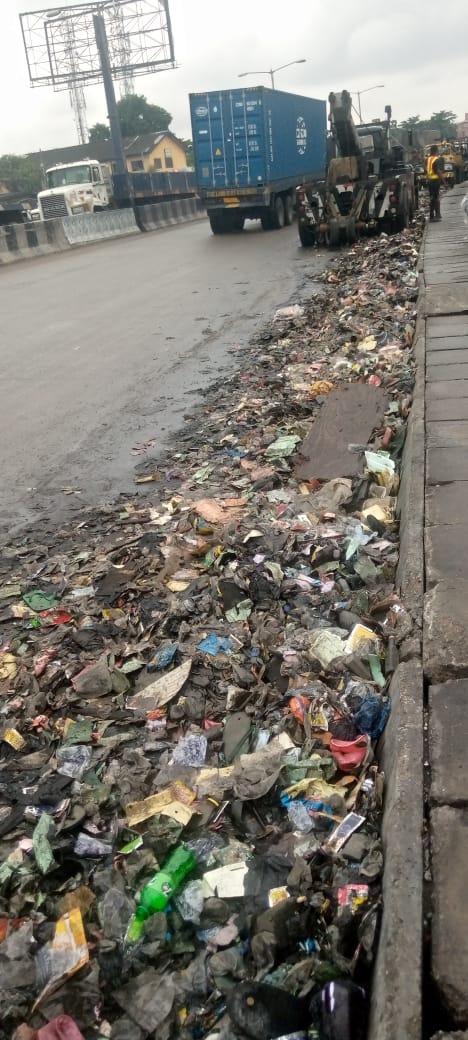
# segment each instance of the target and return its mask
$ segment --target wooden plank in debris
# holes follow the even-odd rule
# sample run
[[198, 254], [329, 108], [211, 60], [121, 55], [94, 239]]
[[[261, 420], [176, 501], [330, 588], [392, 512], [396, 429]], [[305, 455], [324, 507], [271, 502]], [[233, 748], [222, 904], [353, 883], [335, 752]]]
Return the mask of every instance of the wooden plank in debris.
[[353, 477], [362, 467], [362, 453], [349, 451], [349, 445], [366, 445], [371, 437], [373, 430], [381, 425], [387, 405], [386, 393], [383, 389], [363, 384], [350, 384], [330, 393], [321, 407], [320, 414], [298, 450], [299, 460], [295, 469], [295, 476], [300, 480], [315, 478], [323, 480], [341, 477]]

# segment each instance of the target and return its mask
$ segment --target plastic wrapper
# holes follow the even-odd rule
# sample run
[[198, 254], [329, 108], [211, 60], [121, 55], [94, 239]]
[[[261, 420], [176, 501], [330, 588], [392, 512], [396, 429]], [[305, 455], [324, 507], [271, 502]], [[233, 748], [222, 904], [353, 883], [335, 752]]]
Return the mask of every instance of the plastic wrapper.
[[89, 959], [89, 953], [81, 916], [79, 909], [75, 909], [65, 914], [56, 923], [54, 937], [52, 941], [38, 951], [35, 961], [38, 987], [42, 990], [34, 1006], [35, 1008], [66, 979], [70, 977], [87, 964]]
[[199, 735], [193, 734], [181, 739], [176, 746], [173, 755], [173, 763], [177, 764], [195, 767], [203, 765], [206, 759], [207, 745], [207, 738], [203, 735]]
[[76, 856], [95, 858], [112, 855], [113, 849], [112, 844], [103, 841], [83, 831], [78, 835], [73, 850]]
[[203, 881], [189, 881], [185, 886], [174, 898], [175, 904], [184, 921], [191, 922], [197, 924], [203, 909], [204, 901], [204, 890]]
[[73, 745], [75, 746], [57, 749], [57, 770], [60, 774], [71, 777], [79, 781], [90, 765], [92, 757], [92, 749], [85, 745]]

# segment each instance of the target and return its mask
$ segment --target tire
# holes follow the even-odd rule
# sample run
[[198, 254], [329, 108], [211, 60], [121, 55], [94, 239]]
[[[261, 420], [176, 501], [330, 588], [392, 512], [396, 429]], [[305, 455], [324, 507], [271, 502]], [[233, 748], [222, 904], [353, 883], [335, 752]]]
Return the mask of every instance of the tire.
[[300, 242], [303, 247], [311, 247], [315, 245], [316, 241], [316, 233], [314, 228], [308, 227], [300, 224], [298, 229]]
[[393, 224], [393, 231], [397, 233], [402, 231], [408, 227], [409, 219], [409, 213], [408, 202], [406, 198], [405, 199], [399, 214]]
[[273, 229], [278, 230], [284, 228], [285, 224], [285, 211], [284, 204], [283, 200], [281, 196], [277, 196], [274, 203], [273, 218]]
[[[209, 215], [209, 219], [212, 232], [215, 235], [226, 234], [234, 232], [236, 230], [240, 231], [243, 227], [243, 220], [242, 222], [242, 226], [236, 226], [236, 214], [229, 212], [221, 212], [219, 213], [213, 213]], [[239, 221], [243, 219], [240, 217]]]
[[215, 214], [210, 214], [209, 219], [211, 230], [214, 235], [220, 235], [226, 233], [227, 228], [226, 227], [225, 215], [222, 213], [217, 213]]
[[268, 210], [262, 215], [261, 220], [261, 226], [264, 231], [270, 231], [274, 229], [274, 226], [271, 212]]
[[356, 226], [355, 219], [351, 217], [348, 220], [346, 228], [346, 239], [348, 244], [355, 244], [358, 236]]
[[293, 222], [294, 211], [292, 195], [288, 194], [284, 197], [284, 222], [285, 226], [290, 226]]
[[244, 230], [245, 218], [240, 214], [233, 214], [233, 228], [234, 232], [240, 233]]
[[339, 225], [336, 220], [330, 220], [329, 237], [329, 241], [330, 247], [335, 248], [339, 247], [341, 240], [341, 230]]

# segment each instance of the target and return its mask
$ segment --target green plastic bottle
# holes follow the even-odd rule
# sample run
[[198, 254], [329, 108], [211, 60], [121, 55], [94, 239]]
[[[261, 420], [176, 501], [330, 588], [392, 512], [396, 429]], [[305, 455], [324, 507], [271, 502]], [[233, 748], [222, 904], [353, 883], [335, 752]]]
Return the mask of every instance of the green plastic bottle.
[[154, 913], [164, 910], [175, 892], [180, 888], [186, 878], [195, 868], [197, 864], [194, 853], [183, 846], [178, 846], [171, 855], [165, 864], [162, 870], [157, 872], [152, 879], [142, 890], [138, 907], [131, 921], [127, 934], [127, 941], [131, 943], [139, 940], [142, 936], [144, 921]]

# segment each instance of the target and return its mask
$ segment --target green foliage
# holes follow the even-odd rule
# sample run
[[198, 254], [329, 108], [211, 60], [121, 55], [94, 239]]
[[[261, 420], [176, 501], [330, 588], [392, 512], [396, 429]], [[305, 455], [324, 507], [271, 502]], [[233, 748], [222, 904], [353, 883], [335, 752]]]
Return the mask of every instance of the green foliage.
[[400, 128], [407, 130], [427, 130], [433, 132], [435, 137], [453, 139], [456, 135], [456, 127], [457, 117], [455, 113], [449, 110], [441, 110], [433, 113], [431, 117], [426, 119], [421, 119], [419, 115], [412, 116], [403, 121], [399, 124]]
[[415, 115], [410, 117], [403, 121], [399, 124], [400, 128], [410, 130], [418, 128], [422, 128], [422, 123], [421, 119], [419, 115]]
[[168, 129], [173, 117], [164, 108], [150, 103], [144, 95], [130, 94], [121, 98], [117, 105], [118, 109], [122, 135], [125, 138], [147, 133], [157, 133]]
[[109, 141], [111, 136], [109, 127], [107, 124], [98, 122], [91, 127], [89, 133], [89, 143], [91, 144]]
[[10, 154], [6, 154], [0, 157], [0, 184], [3, 184], [11, 193], [21, 193], [25, 195], [35, 195], [42, 187], [42, 176], [40, 164], [36, 161], [26, 156], [21, 156]]
[[[150, 103], [144, 95], [134, 94], [129, 94], [120, 99], [117, 104], [122, 136], [128, 138], [147, 133], [158, 133], [168, 129], [172, 119], [170, 113], [160, 106]], [[98, 122], [91, 127], [89, 137], [90, 144], [109, 141], [111, 137], [109, 124]]]

